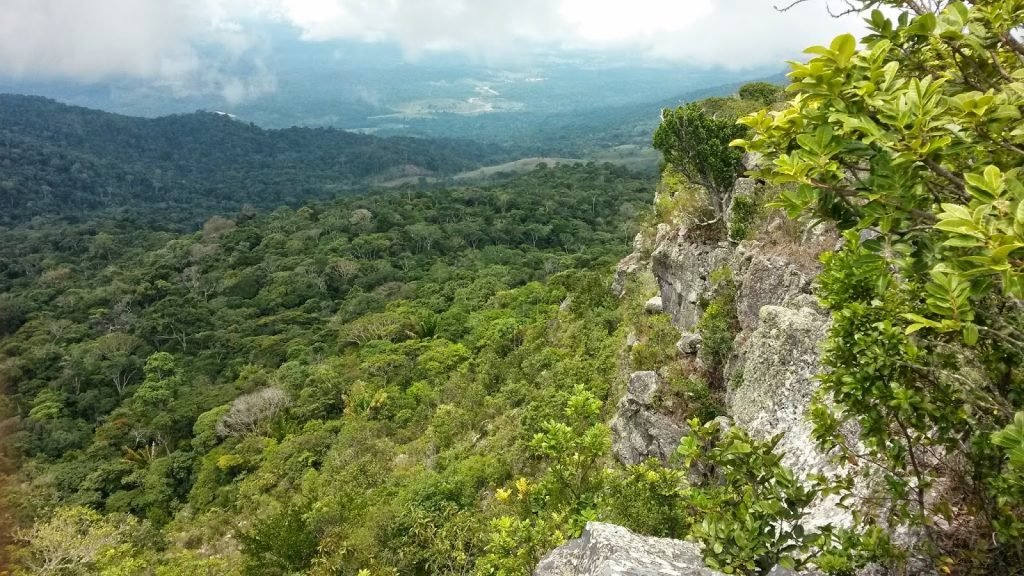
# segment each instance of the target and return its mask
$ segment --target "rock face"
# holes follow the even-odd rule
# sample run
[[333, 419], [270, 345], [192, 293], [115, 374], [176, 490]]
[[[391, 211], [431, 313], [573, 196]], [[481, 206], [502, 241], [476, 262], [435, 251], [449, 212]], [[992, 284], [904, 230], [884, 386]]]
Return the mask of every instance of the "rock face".
[[[742, 371], [742, 382], [728, 393], [729, 412], [735, 424], [744, 428], [754, 437], [764, 439], [782, 433], [782, 438], [775, 449], [783, 455], [783, 463], [800, 475], [829, 471], [831, 467], [827, 459], [817, 448], [811, 434], [812, 428], [805, 415], [818, 384], [815, 377], [822, 369], [820, 361], [820, 347], [829, 327], [829, 318], [809, 307], [794, 309], [769, 305], [760, 309], [759, 327], [753, 331], [744, 347], [739, 367]], [[816, 503], [809, 512], [806, 522], [810, 527], [831, 523], [841, 525], [849, 521], [848, 513], [835, 506], [835, 502], [827, 500]]]
[[709, 245], [692, 239], [690, 233], [683, 227], [674, 236], [670, 235], [658, 244], [652, 256], [652, 269], [659, 283], [664, 311], [671, 316], [673, 324], [681, 331], [692, 331], [700, 317], [699, 298], [708, 291], [711, 272], [729, 264], [732, 258], [732, 250], [727, 243]]
[[802, 294], [810, 294], [811, 279], [798, 270], [796, 266], [779, 257], [769, 257], [754, 252], [744, 264], [737, 295], [737, 313], [742, 329], [749, 332], [757, 328], [760, 311], [764, 305], [786, 305]]
[[611, 424], [612, 436], [612, 450], [617, 459], [624, 464], [638, 464], [649, 458], [656, 458], [665, 461], [672, 455], [678, 446], [684, 429], [667, 416], [656, 411], [655, 403], [658, 391], [662, 384], [661, 379], [656, 372], [634, 372], [630, 375], [625, 395], [619, 402], [617, 412]]
[[640, 536], [622, 527], [590, 521], [586, 526], [580, 538], [571, 541], [553, 551], [542, 559], [534, 571], [532, 576], [719, 576], [722, 574], [705, 567], [698, 547], [691, 543], [670, 539]]

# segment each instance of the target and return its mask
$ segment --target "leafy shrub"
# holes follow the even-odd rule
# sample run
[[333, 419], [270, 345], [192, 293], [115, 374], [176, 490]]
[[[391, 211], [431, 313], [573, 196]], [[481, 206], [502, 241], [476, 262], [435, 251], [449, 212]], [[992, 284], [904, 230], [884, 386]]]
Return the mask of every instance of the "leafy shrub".
[[801, 569], [823, 552], [832, 550], [839, 541], [839, 534], [828, 525], [813, 530], [804, 524], [808, 508], [818, 499], [836, 490], [838, 486], [822, 476], [816, 475], [800, 478], [780, 462], [782, 457], [773, 451], [781, 436], [763, 442], [752, 439], [741, 428], [733, 427], [723, 431], [717, 420], [703, 425], [695, 420], [690, 422], [690, 434], [684, 437], [679, 449], [686, 468], [698, 464], [713, 470], [718, 477], [689, 493], [689, 503], [699, 521], [692, 524], [689, 535], [703, 545], [707, 566], [730, 573], [764, 574], [778, 564]]
[[777, 102], [784, 92], [783, 87], [767, 82], [751, 82], [741, 86], [738, 92], [739, 96], [743, 99], [757, 102], [763, 106], [769, 106]]
[[607, 492], [601, 501], [610, 521], [624, 526], [638, 533], [662, 537], [683, 538], [688, 535], [692, 524], [697, 518], [687, 499], [685, 471], [666, 467], [655, 459], [637, 465], [629, 466], [624, 471], [610, 471]]
[[723, 377], [723, 370], [732, 352], [733, 341], [739, 330], [738, 319], [735, 306], [736, 288], [729, 269], [725, 267], [712, 273], [712, 287], [710, 298], [705, 300], [704, 310], [696, 328], [702, 339], [698, 356], [704, 363], [709, 382], [716, 387], [720, 387], [724, 384]]
[[729, 236], [731, 240], [738, 242], [747, 239], [753, 231], [753, 226], [756, 220], [762, 211], [763, 205], [759, 197], [745, 196], [734, 196], [731, 206], [729, 225]]
[[[871, 10], [863, 50], [849, 33], [812, 49], [809, 63], [793, 63], [794, 97], [782, 111], [753, 113], [740, 121], [751, 129], [751, 137], [734, 144], [766, 156], [761, 178], [790, 186], [776, 204], [793, 217], [830, 221], [848, 231], [843, 249], [827, 258], [819, 293], [834, 315], [824, 357], [823, 391], [828, 401], [813, 409], [817, 439], [841, 461], [870, 461], [884, 480], [883, 506], [858, 508], [861, 525], [906, 525], [922, 534], [921, 551], [937, 572], [1008, 573], [1024, 565], [1020, 518], [1022, 493], [1010, 488], [1016, 473], [1010, 434], [1024, 405], [1024, 378], [1019, 368], [1024, 358], [1024, 266], [1024, 215], [1022, 82], [1024, 47], [1016, 37], [1024, 10], [1018, 1], [913, 3], [886, 0], [850, 2], [855, 9]], [[859, 446], [851, 446], [841, 432], [848, 422], [858, 422]], [[891, 19], [884, 7], [897, 11]]]

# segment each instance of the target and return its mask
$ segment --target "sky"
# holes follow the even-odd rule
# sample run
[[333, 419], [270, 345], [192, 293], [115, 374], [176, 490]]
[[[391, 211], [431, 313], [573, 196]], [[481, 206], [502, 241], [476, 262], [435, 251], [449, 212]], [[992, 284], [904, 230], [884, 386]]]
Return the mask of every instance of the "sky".
[[510, 60], [522, 61], [532, 53], [566, 51], [601, 54], [628, 53], [647, 61], [736, 69], [761, 67], [799, 56], [803, 47], [827, 43], [835, 34], [861, 30], [856, 16], [837, 20], [827, 15], [826, 0], [811, 0], [783, 14], [774, 9], [774, 0], [0, 0], [0, 76], [64, 79], [88, 84], [114, 78], [138, 78], [183, 95], [219, 91], [227, 101], [240, 101], [275, 89], [275, 71], [266, 64], [273, 42], [258, 32], [269, 24], [285, 27], [305, 42], [353, 41], [397, 44], [410, 62], [436, 52], [457, 53], [494, 63]]

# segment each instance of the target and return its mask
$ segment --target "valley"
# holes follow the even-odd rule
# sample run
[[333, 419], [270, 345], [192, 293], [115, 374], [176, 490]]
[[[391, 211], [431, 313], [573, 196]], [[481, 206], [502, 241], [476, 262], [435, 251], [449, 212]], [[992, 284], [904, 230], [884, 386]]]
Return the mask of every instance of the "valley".
[[16, 2], [0, 20], [0, 576], [975, 576], [1020, 576], [1024, 556], [1024, 1], [849, 0], [840, 15], [807, 1], [779, 7], [741, 2], [538, 2], [199, 0], [192, 2]]

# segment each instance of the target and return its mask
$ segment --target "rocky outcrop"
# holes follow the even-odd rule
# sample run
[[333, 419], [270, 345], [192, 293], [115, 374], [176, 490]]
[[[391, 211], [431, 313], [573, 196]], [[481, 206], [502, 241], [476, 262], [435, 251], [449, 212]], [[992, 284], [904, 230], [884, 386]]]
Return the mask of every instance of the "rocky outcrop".
[[738, 270], [737, 315], [743, 331], [750, 332], [757, 329], [761, 307], [771, 305], [787, 305], [796, 300], [798, 296], [810, 294], [812, 280], [784, 258], [767, 256], [754, 251], [750, 251], [739, 258], [734, 268]]
[[678, 446], [683, 433], [683, 428], [668, 416], [658, 412], [655, 405], [658, 392], [662, 384], [661, 379], [656, 372], [645, 371], [632, 373], [629, 378], [626, 393], [619, 402], [616, 414], [611, 424], [612, 436], [612, 450], [617, 459], [624, 464], [638, 464], [650, 458], [657, 458], [666, 462]]
[[647, 266], [647, 262], [644, 258], [642, 253], [634, 251], [618, 263], [614, 272], [611, 290], [614, 295], [621, 298], [625, 294], [626, 284], [630, 276], [637, 273]]
[[622, 527], [590, 521], [586, 526], [580, 538], [571, 541], [553, 551], [543, 558], [533, 572], [533, 576], [719, 576], [722, 574], [705, 567], [699, 548], [694, 544], [682, 541], [662, 538], [640, 536]]
[[[812, 435], [812, 427], [806, 418], [806, 412], [818, 387], [816, 376], [821, 372], [820, 347], [829, 327], [829, 318], [817, 310], [807, 307], [797, 309], [768, 305], [760, 309], [758, 327], [752, 332], [744, 347], [737, 367], [743, 378], [731, 382], [728, 397], [729, 412], [735, 424], [744, 428], [754, 437], [763, 439], [782, 434], [776, 449], [783, 457], [783, 463], [802, 476], [831, 471], [827, 457], [819, 451]], [[832, 501], [824, 500], [813, 506], [804, 522], [809, 526], [818, 526], [828, 523], [839, 525], [848, 523], [849, 515]]]
[[674, 325], [682, 331], [692, 331], [700, 317], [701, 311], [699, 305], [700, 297], [708, 291], [712, 272], [730, 263], [732, 259], [732, 249], [727, 241], [710, 245], [696, 239], [686, 228], [680, 228], [675, 235], [670, 234], [656, 246], [651, 262], [653, 271], [659, 283], [663, 310], [670, 315]]

